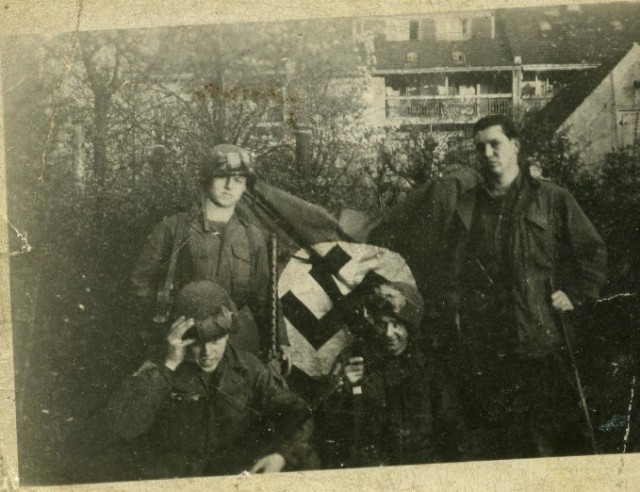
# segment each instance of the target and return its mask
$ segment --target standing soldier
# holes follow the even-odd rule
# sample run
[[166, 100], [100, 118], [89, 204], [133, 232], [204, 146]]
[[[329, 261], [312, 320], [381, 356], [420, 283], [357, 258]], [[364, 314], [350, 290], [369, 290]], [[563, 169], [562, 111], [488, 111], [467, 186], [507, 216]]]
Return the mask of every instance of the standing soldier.
[[451, 366], [460, 368], [461, 392], [468, 426], [475, 429], [483, 459], [506, 458], [588, 453], [586, 436], [590, 423], [574, 358], [567, 316], [573, 310], [596, 299], [606, 274], [606, 253], [603, 241], [573, 197], [567, 190], [548, 181], [534, 178], [520, 168], [518, 161], [520, 142], [513, 121], [503, 116], [489, 116], [478, 121], [474, 128], [474, 138], [483, 180], [460, 196], [447, 229], [441, 232], [447, 241], [445, 260], [439, 267], [443, 314], [450, 322], [451, 340], [458, 339], [458, 357]]
[[[148, 314], [155, 313], [156, 321], [165, 321], [171, 304], [171, 296], [187, 283], [198, 280], [213, 280], [227, 290], [238, 309], [248, 305], [257, 326], [258, 334], [257, 343], [249, 343], [248, 349], [258, 350], [264, 360], [273, 344], [271, 329], [273, 316], [270, 300], [270, 277], [266, 243], [261, 230], [234, 214], [236, 205], [247, 189], [251, 189], [255, 181], [250, 152], [235, 145], [223, 144], [209, 149], [200, 163], [199, 178], [202, 193], [201, 199], [190, 213], [179, 213], [167, 218], [157, 225], [148, 238], [132, 275], [133, 292]], [[284, 324], [278, 323], [276, 341], [283, 353], [289, 348]], [[249, 324], [245, 323], [241, 335], [246, 339]]]

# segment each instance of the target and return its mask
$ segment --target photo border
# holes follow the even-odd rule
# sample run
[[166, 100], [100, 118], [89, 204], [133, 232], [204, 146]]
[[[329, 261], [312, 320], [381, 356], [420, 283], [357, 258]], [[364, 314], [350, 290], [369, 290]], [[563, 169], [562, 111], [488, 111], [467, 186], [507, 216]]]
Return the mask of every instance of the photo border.
[[[277, 490], [509, 490], [630, 490], [640, 484], [640, 454], [631, 454], [447, 464], [288, 473], [260, 476], [235, 476], [170, 480], [68, 485], [57, 487], [30, 487], [23, 490], [127, 490], [174, 490], [176, 485], [193, 490]], [[140, 28], [218, 23], [279, 21], [301, 19], [382, 16], [453, 11], [609, 2], [535, 0], [531, 1], [505, 0], [482, 1], [462, 0], [430, 1], [387, 0], [313, 1], [309, 0], [221, 1], [186, 0], [118, 0], [107, 2], [96, 0], [73, 1], [65, 0], [8, 0], [0, 3], [0, 32], [3, 36], [109, 29]], [[4, 117], [0, 121], [0, 214], [2, 225], [0, 242], [0, 490], [15, 490], [19, 488], [15, 404], [15, 396], [9, 279], [9, 236], [11, 228], [7, 214], [6, 166], [4, 150]], [[0, 112], [4, 103], [0, 98]]]

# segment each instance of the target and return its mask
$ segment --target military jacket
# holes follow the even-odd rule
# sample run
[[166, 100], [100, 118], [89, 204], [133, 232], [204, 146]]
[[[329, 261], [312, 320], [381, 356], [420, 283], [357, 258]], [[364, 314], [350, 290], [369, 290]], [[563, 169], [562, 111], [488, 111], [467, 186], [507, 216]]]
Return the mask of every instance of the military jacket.
[[[270, 322], [271, 318], [270, 287], [270, 275], [266, 244], [261, 230], [239, 218], [234, 214], [221, 232], [211, 227], [201, 212], [196, 214], [182, 214], [182, 218], [188, 222], [185, 237], [180, 243], [175, 275], [172, 290], [176, 292], [187, 283], [198, 280], [213, 280], [225, 288], [239, 309], [247, 305], [254, 316], [260, 336], [259, 344], [262, 352], [266, 353], [271, 344]], [[157, 293], [165, 282], [179, 214], [167, 218], [157, 225], [149, 236], [132, 274], [132, 283], [134, 294], [149, 311], [154, 310]], [[281, 321], [278, 325], [278, 344], [288, 345], [285, 326]]]
[[481, 184], [463, 194], [458, 202], [451, 226], [445, 234], [448, 240], [446, 261], [442, 264], [440, 281], [448, 311], [459, 313], [461, 322], [461, 336], [464, 342], [477, 345], [476, 350], [491, 345], [491, 330], [499, 324], [511, 333], [495, 333], [501, 340], [512, 339], [503, 349], [531, 355], [546, 354], [564, 340], [558, 316], [551, 304], [551, 293], [557, 290], [564, 291], [575, 306], [597, 299], [598, 293], [606, 278], [606, 248], [600, 236], [573, 197], [567, 190], [548, 181], [535, 179], [527, 175], [522, 176], [507, 233], [507, 250], [505, 254], [510, 279], [492, 278], [478, 253], [484, 249], [473, 241], [483, 234], [471, 234], [479, 221], [476, 215], [479, 193], [485, 192]]
[[161, 364], [148, 361], [133, 375], [129, 377], [111, 400], [107, 411], [108, 421], [116, 436], [128, 440], [141, 438], [147, 441], [151, 457], [145, 472], [145, 476], [170, 477], [239, 473], [249, 468], [257, 459], [272, 453], [280, 453], [285, 459], [287, 469], [304, 469], [313, 453], [308, 442], [312, 431], [311, 413], [307, 404], [276, 381], [270, 371], [253, 355], [235, 349], [229, 344], [223, 359], [209, 381], [205, 380], [196, 364], [185, 361], [173, 372]]

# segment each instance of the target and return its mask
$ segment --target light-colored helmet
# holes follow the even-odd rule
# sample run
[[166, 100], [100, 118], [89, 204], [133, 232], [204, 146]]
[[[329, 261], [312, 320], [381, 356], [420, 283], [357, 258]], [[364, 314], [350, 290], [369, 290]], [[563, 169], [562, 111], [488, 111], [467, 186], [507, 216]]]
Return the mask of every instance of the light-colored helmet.
[[237, 175], [246, 176], [248, 185], [251, 186], [255, 183], [255, 174], [253, 168], [253, 159], [250, 152], [236, 145], [230, 144], [221, 144], [214, 147], [207, 152], [201, 163], [200, 170], [200, 175], [201, 183], [206, 187], [214, 177], [225, 177]]

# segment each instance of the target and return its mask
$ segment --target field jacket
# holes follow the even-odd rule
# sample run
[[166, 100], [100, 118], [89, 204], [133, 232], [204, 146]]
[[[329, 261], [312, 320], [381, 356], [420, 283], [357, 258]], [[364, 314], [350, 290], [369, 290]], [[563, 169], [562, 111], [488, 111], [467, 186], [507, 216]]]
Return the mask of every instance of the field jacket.
[[257, 459], [272, 453], [280, 453], [285, 459], [287, 469], [304, 469], [313, 453], [308, 442], [312, 431], [311, 413], [307, 404], [294, 394], [282, 387], [263, 364], [251, 354], [237, 350], [229, 344], [223, 359], [209, 381], [205, 382], [197, 365], [185, 361], [173, 372], [161, 364], [148, 361], [133, 375], [129, 377], [111, 400], [107, 411], [108, 421], [116, 436], [126, 440], [142, 438], [147, 442], [151, 457], [144, 474], [149, 477], [172, 477], [239, 473], [249, 468]]
[[596, 299], [606, 278], [606, 249], [602, 239], [573, 197], [567, 190], [550, 182], [523, 175], [514, 208], [509, 236], [507, 261], [511, 272], [507, 295], [496, 304], [496, 279], [488, 279], [478, 259], [478, 249], [470, 240], [477, 200], [483, 184], [478, 185], [460, 196], [448, 231], [443, 232], [446, 238], [444, 262], [440, 266], [438, 283], [443, 287], [445, 311], [460, 315], [460, 335], [463, 342], [482, 345], [487, 343], [483, 335], [491, 330], [493, 325], [506, 322], [516, 338], [514, 349], [530, 355], [545, 354], [562, 342], [563, 336], [559, 318], [551, 304], [552, 291], [563, 290], [576, 307]]
[[[227, 224], [222, 234], [212, 230], [201, 212], [170, 216], [157, 225], [149, 236], [132, 274], [133, 293], [147, 311], [154, 310], [157, 292], [165, 282], [179, 215], [188, 222], [186, 236], [181, 242], [172, 291], [176, 292], [187, 283], [198, 280], [213, 280], [224, 288], [239, 309], [248, 306], [256, 322], [260, 338], [259, 343], [262, 354], [266, 353], [271, 344], [271, 332], [270, 273], [266, 245], [262, 231], [255, 226], [233, 215]], [[277, 326], [278, 345], [289, 345], [284, 324], [280, 321]]]
[[[453, 386], [440, 368], [429, 362], [416, 345], [410, 344], [406, 351], [398, 357], [381, 357], [376, 351], [364, 356], [365, 364], [365, 377], [359, 384], [361, 391], [353, 394], [351, 386], [345, 384], [329, 395], [321, 408], [318, 423], [322, 420], [323, 429], [316, 429], [323, 444], [324, 465], [330, 467], [395, 465], [425, 463], [456, 460], [458, 456], [457, 447], [463, 442], [464, 432], [460, 406]], [[346, 362], [350, 353], [341, 354], [340, 359]]]

